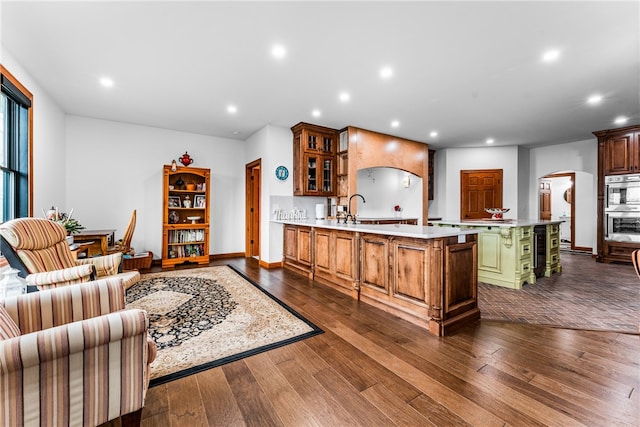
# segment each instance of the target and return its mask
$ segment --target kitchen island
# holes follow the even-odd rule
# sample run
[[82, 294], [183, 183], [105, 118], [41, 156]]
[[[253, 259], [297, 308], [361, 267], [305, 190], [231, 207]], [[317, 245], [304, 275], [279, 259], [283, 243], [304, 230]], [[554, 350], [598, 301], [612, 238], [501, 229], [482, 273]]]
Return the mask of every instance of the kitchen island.
[[481, 220], [448, 220], [433, 221], [434, 226], [451, 227], [458, 227], [462, 230], [475, 230], [479, 232], [478, 245], [478, 281], [514, 289], [521, 289], [524, 283], [534, 284], [537, 277], [549, 276], [553, 273], [561, 273], [559, 225], [562, 221], [530, 220], [493, 220], [489, 219]]
[[480, 318], [477, 300], [477, 231], [448, 227], [444, 228], [401, 224], [387, 225], [359, 224], [345, 224], [329, 220], [274, 220], [283, 225], [284, 248], [283, 253], [283, 264], [285, 268], [295, 271], [352, 297], [375, 306], [425, 328], [434, 335], [442, 336]]

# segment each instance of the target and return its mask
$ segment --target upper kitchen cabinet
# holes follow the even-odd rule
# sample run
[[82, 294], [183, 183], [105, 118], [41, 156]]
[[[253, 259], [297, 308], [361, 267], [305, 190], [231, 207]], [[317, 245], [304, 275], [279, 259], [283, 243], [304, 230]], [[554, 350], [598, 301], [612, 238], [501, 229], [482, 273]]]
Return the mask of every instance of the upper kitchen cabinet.
[[301, 122], [291, 128], [293, 134], [294, 156], [294, 196], [335, 196], [337, 192], [337, 179], [336, 175], [337, 153], [339, 134], [338, 130]]
[[640, 126], [633, 126], [617, 129], [605, 130], [594, 132], [594, 135], [598, 137], [599, 149], [602, 172], [603, 175], [610, 175], [640, 173]]

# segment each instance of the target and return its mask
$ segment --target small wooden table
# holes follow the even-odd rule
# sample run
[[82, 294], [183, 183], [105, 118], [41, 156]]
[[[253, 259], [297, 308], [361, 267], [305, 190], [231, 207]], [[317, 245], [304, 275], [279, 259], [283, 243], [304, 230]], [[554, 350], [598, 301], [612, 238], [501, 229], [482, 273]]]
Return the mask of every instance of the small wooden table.
[[111, 229], [107, 230], [81, 230], [79, 233], [73, 234], [74, 239], [74, 243], [93, 242], [88, 245], [88, 256], [90, 257], [96, 255], [106, 255], [110, 244], [113, 245], [115, 229]]

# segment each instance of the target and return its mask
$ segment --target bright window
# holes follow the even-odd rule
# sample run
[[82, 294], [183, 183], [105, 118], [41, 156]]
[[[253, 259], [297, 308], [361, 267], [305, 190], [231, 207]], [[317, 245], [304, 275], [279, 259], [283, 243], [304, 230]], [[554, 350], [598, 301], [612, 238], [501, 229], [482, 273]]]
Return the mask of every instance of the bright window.
[[1, 66], [0, 130], [3, 145], [0, 155], [0, 223], [14, 218], [30, 216], [32, 195], [30, 179], [32, 114], [31, 109], [32, 95]]

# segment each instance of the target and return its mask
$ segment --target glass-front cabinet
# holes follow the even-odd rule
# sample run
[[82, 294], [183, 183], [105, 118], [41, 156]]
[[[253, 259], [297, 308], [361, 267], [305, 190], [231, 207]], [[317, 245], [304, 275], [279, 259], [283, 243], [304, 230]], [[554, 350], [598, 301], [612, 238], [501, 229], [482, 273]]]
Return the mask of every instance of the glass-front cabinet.
[[294, 195], [331, 196], [336, 196], [336, 157], [339, 134], [337, 130], [301, 122], [291, 128], [294, 135]]
[[209, 265], [209, 207], [210, 169], [187, 167], [176, 167], [174, 171], [170, 165], [165, 165], [163, 169], [163, 225], [162, 268], [173, 267], [177, 264], [188, 262]]

